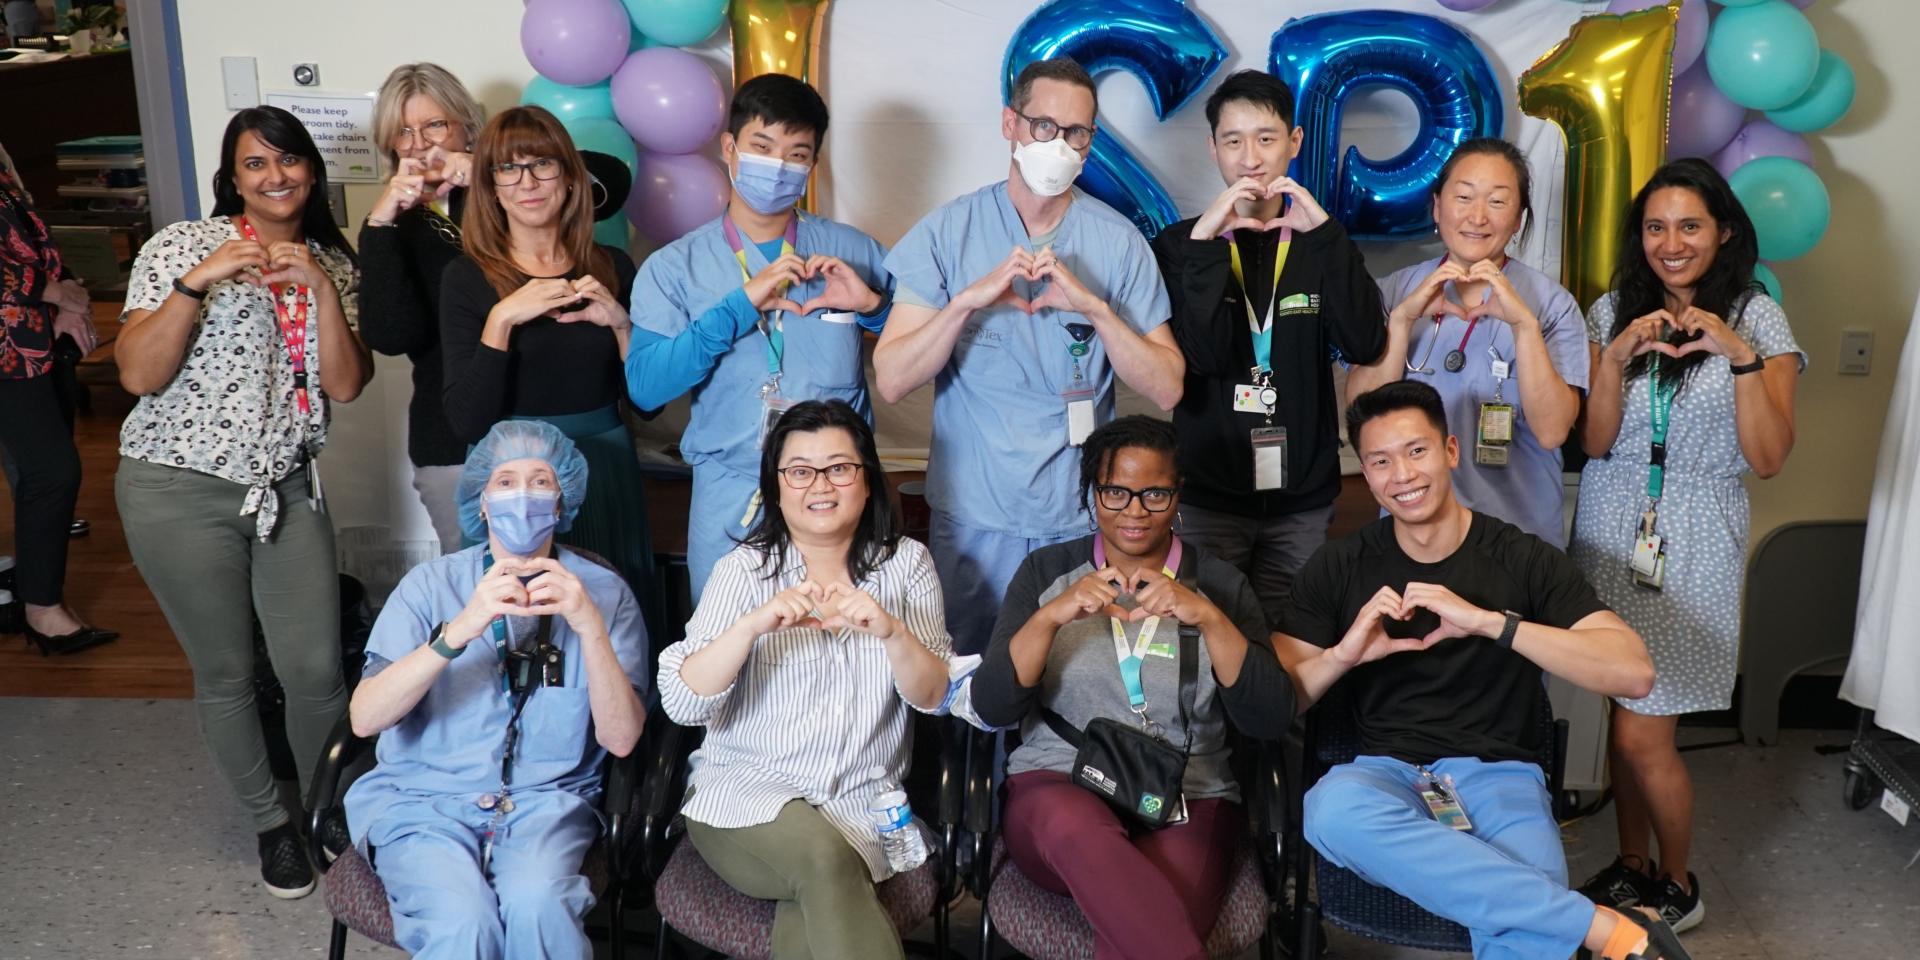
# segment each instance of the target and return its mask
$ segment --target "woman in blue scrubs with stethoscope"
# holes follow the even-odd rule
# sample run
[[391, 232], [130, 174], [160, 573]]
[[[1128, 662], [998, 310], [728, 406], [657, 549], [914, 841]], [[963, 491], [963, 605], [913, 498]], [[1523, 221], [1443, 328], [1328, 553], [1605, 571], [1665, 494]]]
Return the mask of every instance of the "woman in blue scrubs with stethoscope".
[[1446, 255], [1398, 270], [1380, 282], [1383, 302], [1390, 304], [1387, 347], [1376, 364], [1349, 370], [1347, 398], [1403, 377], [1431, 383], [1445, 400], [1450, 432], [1459, 438], [1462, 456], [1454, 474], [1455, 491], [1467, 506], [1506, 520], [1560, 548], [1565, 548], [1561, 448], [1576, 421], [1589, 370], [1582, 314], [1576, 299], [1551, 277], [1506, 255], [1504, 250], [1530, 216], [1531, 174], [1514, 145], [1494, 137], [1460, 143], [1443, 168], [1434, 191], [1433, 213]]

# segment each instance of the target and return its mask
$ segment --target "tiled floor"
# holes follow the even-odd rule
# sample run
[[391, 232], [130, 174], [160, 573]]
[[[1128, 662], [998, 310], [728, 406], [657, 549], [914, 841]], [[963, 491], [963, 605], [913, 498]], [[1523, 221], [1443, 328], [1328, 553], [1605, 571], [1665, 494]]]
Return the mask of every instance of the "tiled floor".
[[[0, 958], [274, 958], [324, 955], [328, 919], [319, 896], [285, 903], [266, 896], [259, 886], [252, 834], [206, 757], [188, 701], [0, 699]], [[1698, 958], [1909, 958], [1920, 954], [1920, 870], [1902, 869], [1920, 846], [1920, 829], [1904, 830], [1881, 812], [1850, 812], [1840, 801], [1840, 756], [1815, 754], [1814, 745], [1845, 742], [1841, 733], [1788, 730], [1777, 748], [1724, 747], [1688, 754], [1698, 782], [1697, 866], [1710, 916], [1686, 941]], [[1611, 813], [1569, 829], [1568, 848], [1576, 876], [1595, 869], [1611, 857]], [[1373, 946], [1335, 935], [1332, 956], [1372, 960], [1434, 956]], [[977, 910], [963, 903], [956, 935], [969, 944], [977, 930]], [[355, 957], [399, 957], [357, 938], [348, 954]], [[1695, 741], [1721, 739], [1725, 731], [1688, 729], [1683, 734]]]

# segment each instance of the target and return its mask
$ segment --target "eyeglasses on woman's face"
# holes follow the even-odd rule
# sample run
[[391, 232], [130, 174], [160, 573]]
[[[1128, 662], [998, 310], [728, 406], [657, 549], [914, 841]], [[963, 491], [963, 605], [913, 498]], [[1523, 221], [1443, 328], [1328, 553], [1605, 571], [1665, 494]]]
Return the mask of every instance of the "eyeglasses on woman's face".
[[824, 467], [816, 467], [808, 465], [795, 465], [777, 469], [789, 487], [802, 490], [812, 487], [817, 476], [824, 474], [830, 484], [836, 487], [846, 487], [854, 483], [864, 465], [858, 462], [844, 461], [830, 464]]
[[550, 157], [541, 157], [525, 162], [504, 161], [494, 164], [491, 169], [493, 183], [500, 188], [520, 184], [526, 172], [530, 172], [537, 181], [551, 181], [557, 179], [563, 171], [563, 167], [558, 158]]
[[1151, 487], [1139, 490], [1115, 484], [1103, 484], [1095, 487], [1096, 500], [1102, 508], [1116, 513], [1126, 511], [1136, 498], [1149, 513], [1164, 513], [1172, 507], [1179, 491], [1171, 487]]

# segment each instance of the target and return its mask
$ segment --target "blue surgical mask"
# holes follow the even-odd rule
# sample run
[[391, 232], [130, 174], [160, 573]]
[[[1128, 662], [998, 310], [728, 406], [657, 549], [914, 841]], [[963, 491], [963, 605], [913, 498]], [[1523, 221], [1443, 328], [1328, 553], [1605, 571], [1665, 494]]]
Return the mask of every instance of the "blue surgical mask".
[[804, 194], [811, 168], [807, 165], [783, 161], [763, 155], [741, 152], [737, 155], [737, 171], [733, 179], [733, 189], [750, 208], [764, 215], [776, 215], [791, 209]]
[[489, 531], [505, 551], [517, 557], [529, 557], [545, 543], [557, 527], [559, 492], [552, 490], [519, 489], [488, 493], [485, 498]]

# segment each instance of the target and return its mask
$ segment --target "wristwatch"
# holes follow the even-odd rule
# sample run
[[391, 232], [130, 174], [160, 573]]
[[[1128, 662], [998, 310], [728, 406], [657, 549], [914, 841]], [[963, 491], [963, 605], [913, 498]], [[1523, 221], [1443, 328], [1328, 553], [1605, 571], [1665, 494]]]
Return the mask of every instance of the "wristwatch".
[[195, 300], [204, 300], [208, 294], [209, 290], [196, 289], [186, 284], [182, 278], [174, 278], [172, 282], [172, 289], [181, 294]]
[[1734, 376], [1753, 373], [1764, 371], [1765, 366], [1765, 359], [1756, 352], [1754, 361], [1747, 364], [1734, 364], [1729, 361], [1729, 369]]
[[1503, 612], [1505, 619], [1501, 632], [1495, 641], [1500, 648], [1511, 649], [1514, 641], [1518, 626], [1522, 623], [1524, 618], [1517, 612], [1508, 610]]
[[428, 645], [433, 652], [447, 660], [454, 660], [462, 654], [467, 647], [453, 648], [447, 643], [444, 635], [448, 624], [443, 621], [435, 626], [430, 636]]

